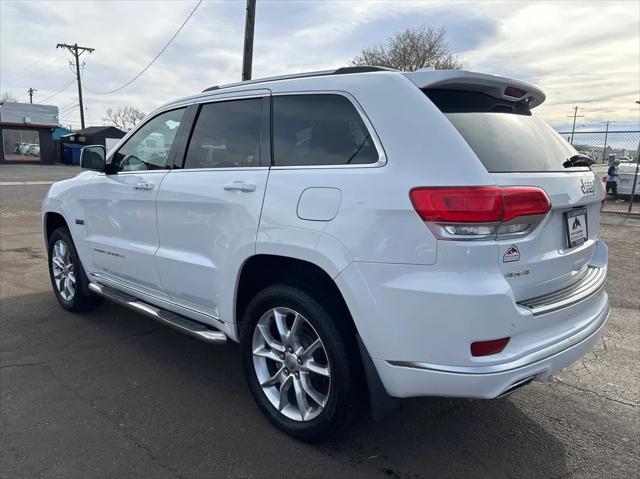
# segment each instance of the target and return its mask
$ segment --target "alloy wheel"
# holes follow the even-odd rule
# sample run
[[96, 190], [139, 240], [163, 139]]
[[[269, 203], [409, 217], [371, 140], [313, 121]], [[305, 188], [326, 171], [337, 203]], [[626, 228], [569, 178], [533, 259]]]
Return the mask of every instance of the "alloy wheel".
[[259, 383], [264, 393], [272, 405], [286, 417], [296, 421], [309, 421], [315, 418], [322, 412], [328, 401], [331, 388], [331, 372], [327, 354], [323, 343], [315, 329], [303, 315], [289, 308], [278, 307], [268, 310], [258, 321], [253, 333], [252, 347], [254, 368]]
[[72, 300], [76, 291], [76, 281], [75, 270], [68, 245], [63, 240], [59, 240], [54, 244], [51, 259], [54, 281], [59, 294], [64, 300], [68, 302]]

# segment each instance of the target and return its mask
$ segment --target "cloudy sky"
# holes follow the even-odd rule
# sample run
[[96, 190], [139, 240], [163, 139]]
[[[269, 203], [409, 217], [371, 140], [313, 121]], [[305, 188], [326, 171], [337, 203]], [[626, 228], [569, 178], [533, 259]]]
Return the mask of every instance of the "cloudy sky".
[[[447, 29], [450, 49], [472, 70], [515, 77], [536, 84], [547, 93], [547, 102], [536, 111], [559, 130], [570, 126], [571, 107], [579, 106], [578, 128], [599, 128], [601, 120], [615, 120], [617, 128], [639, 128], [640, 114], [640, 54], [640, 2], [636, 0], [608, 1], [567, 0], [545, 1], [287, 1], [257, 0], [253, 77], [339, 67], [348, 63], [361, 49], [381, 41], [400, 29], [424, 24]], [[29, 86], [38, 90], [33, 100], [58, 105], [63, 123], [79, 126], [76, 87], [68, 63], [72, 55], [55, 45], [61, 41], [95, 48], [95, 53], [84, 55], [83, 82], [87, 124], [102, 124], [107, 108], [128, 105], [136, 106], [146, 112], [171, 99], [200, 91], [211, 85], [239, 81], [241, 70], [245, 1], [205, 1], [158, 61], [136, 81], [116, 94], [106, 95], [95, 94], [117, 88], [133, 77], [158, 53], [198, 1], [1, 1], [0, 8], [0, 90], [26, 102]]]

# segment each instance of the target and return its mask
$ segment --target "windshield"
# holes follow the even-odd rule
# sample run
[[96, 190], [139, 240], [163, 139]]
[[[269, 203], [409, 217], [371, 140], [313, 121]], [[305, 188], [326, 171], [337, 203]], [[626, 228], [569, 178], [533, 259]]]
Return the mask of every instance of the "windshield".
[[[554, 131], [543, 121], [535, 117], [508, 113], [484, 112], [470, 112], [466, 113], [444, 113], [463, 137], [489, 172], [532, 172], [569, 171], [563, 167], [563, 162], [577, 153], [575, 149]], [[588, 169], [582, 166], [571, 170]]]

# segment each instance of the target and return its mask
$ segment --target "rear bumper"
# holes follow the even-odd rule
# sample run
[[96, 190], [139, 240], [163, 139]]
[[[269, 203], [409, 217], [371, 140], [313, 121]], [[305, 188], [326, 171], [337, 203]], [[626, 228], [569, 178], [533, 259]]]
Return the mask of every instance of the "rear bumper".
[[[446, 270], [429, 266], [373, 263], [353, 263], [335, 279], [351, 312], [360, 336], [387, 392], [393, 397], [434, 396], [489, 398], [500, 396], [519, 382], [532, 378], [545, 378], [579, 359], [593, 347], [607, 319], [610, 307], [604, 287], [606, 279], [607, 249], [603, 242], [598, 242], [590, 263], [580, 280], [568, 287], [544, 296], [517, 304], [510, 286], [499, 271], [481, 268], [463, 268]], [[510, 341], [502, 352], [490, 356], [472, 357], [469, 345], [474, 341], [508, 337]]]
[[606, 305], [588, 327], [578, 333], [534, 354], [512, 361], [488, 366], [466, 367], [449, 367], [424, 363], [396, 362], [380, 360], [374, 360], [374, 364], [387, 391], [391, 397], [440, 396], [491, 399], [498, 397], [527, 382], [532, 379], [544, 379], [575, 362], [590, 351], [597, 342], [608, 319], [610, 308], [607, 300]]

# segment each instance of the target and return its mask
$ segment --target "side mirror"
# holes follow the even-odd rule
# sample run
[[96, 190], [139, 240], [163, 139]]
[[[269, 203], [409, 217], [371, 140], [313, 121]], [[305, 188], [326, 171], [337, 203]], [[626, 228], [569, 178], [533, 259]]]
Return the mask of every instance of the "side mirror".
[[101, 172], [105, 172], [106, 162], [106, 150], [104, 146], [100, 145], [90, 145], [92, 146], [87, 146], [82, 149], [80, 159], [80, 166], [85, 169], [93, 170]]

